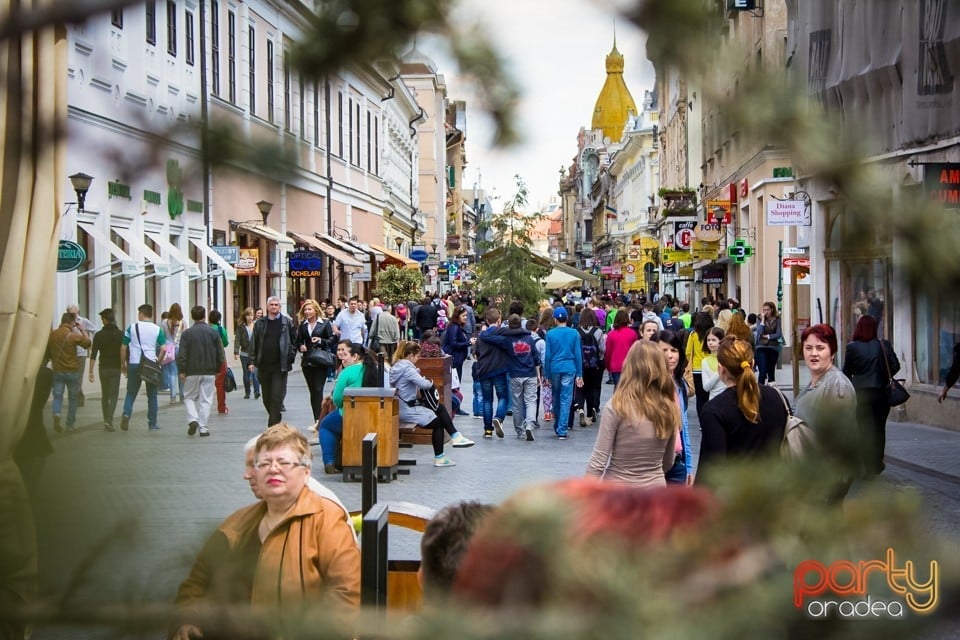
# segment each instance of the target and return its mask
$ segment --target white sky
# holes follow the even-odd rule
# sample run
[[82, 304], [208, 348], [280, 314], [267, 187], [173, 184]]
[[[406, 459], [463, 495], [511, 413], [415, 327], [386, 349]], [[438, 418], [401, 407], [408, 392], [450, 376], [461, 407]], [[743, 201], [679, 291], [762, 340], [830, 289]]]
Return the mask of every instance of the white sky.
[[[521, 142], [508, 149], [493, 150], [492, 145], [492, 122], [480, 109], [472, 89], [460, 79], [454, 63], [432, 41], [418, 41], [418, 48], [433, 58], [446, 81], [450, 100], [467, 100], [467, 167], [463, 183], [468, 191], [477, 182], [487, 191], [509, 198], [514, 192], [514, 174], [521, 174], [528, 188], [530, 208], [546, 204], [557, 193], [560, 168], [569, 166], [577, 149], [577, 134], [581, 126], [589, 128], [595, 103], [606, 77], [605, 58], [613, 46], [614, 12], [611, 3], [600, 0], [459, 0], [464, 16], [478, 17], [489, 25], [491, 38], [509, 64], [523, 92], [517, 113]], [[654, 71], [644, 52], [645, 34], [619, 17], [616, 21], [617, 48], [625, 57], [624, 79], [637, 105], [641, 104], [645, 91], [654, 88]]]

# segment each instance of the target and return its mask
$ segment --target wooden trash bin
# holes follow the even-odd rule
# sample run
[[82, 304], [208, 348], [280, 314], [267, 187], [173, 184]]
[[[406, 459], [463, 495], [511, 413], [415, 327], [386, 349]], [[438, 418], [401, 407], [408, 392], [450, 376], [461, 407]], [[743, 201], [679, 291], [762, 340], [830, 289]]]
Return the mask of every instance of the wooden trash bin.
[[355, 388], [351, 387], [344, 390], [342, 449], [343, 482], [361, 482], [362, 462], [362, 442], [367, 433], [375, 432], [378, 436], [377, 459], [377, 476], [381, 482], [391, 482], [398, 474], [399, 454], [399, 403], [393, 388]]

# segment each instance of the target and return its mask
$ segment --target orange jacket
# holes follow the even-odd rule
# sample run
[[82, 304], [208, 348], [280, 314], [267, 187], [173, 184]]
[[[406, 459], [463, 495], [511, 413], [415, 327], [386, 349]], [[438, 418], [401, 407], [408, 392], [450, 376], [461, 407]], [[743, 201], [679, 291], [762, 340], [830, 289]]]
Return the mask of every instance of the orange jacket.
[[72, 326], [64, 324], [51, 332], [48, 339], [48, 351], [52, 364], [53, 372], [76, 372], [81, 370], [81, 365], [77, 353], [77, 347], [88, 348], [93, 344], [87, 335], [74, 330]]
[[[358, 610], [360, 602], [360, 554], [354, 534], [338, 505], [304, 487], [288, 517], [275, 527], [263, 542], [256, 557], [248, 550], [256, 548], [259, 524], [266, 511], [266, 503], [262, 501], [236, 511], [226, 519], [208, 540], [178, 592], [176, 602], [181, 611], [180, 622], [195, 622], [191, 609], [202, 616], [205, 606], [248, 603], [261, 613], [328, 611], [334, 615]], [[250, 575], [250, 563], [255, 563], [251, 590], [241, 577]]]

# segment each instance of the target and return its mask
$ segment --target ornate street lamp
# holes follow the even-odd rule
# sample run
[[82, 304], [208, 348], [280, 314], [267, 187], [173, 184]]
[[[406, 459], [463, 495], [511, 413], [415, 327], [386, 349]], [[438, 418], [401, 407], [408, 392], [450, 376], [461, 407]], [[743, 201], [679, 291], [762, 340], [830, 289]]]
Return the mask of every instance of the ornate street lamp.
[[258, 202], [257, 201], [256, 205], [261, 215], [263, 221], [263, 225], [267, 226], [268, 217], [272, 209], [273, 204], [264, 200], [262, 200]]
[[69, 176], [77, 197], [78, 208], [80, 212], [84, 212], [85, 202], [85, 198], [93, 179], [93, 177], [81, 172]]

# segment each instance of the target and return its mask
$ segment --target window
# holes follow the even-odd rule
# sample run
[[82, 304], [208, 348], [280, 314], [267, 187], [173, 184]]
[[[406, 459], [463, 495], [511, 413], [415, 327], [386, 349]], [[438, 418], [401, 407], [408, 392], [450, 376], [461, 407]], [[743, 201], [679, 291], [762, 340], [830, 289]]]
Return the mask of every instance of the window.
[[273, 123], [275, 119], [274, 108], [274, 65], [273, 42], [268, 39], [267, 44], [267, 117], [269, 122]]
[[300, 131], [302, 139], [307, 139], [307, 130], [305, 118], [305, 96], [306, 90], [303, 76], [301, 73], [298, 79], [299, 101], [299, 111]]
[[372, 136], [372, 113], [368, 111], [367, 113], [366, 124], [367, 142], [366, 146], [367, 160], [367, 171], [372, 171], [372, 156], [371, 152]]
[[249, 60], [249, 110], [251, 114], [255, 114], [256, 110], [256, 79], [255, 75], [256, 58], [255, 35], [255, 29], [251, 26], [248, 32]]
[[283, 80], [284, 102], [284, 128], [288, 131], [292, 131], [291, 90], [291, 75], [289, 65], [289, 50], [283, 49]]
[[234, 11], [228, 11], [228, 79], [229, 101], [235, 104], [237, 100], [236, 95], [236, 17]]
[[319, 86], [318, 81], [315, 80], [313, 84], [313, 95], [314, 99], [313, 104], [313, 115], [314, 137], [314, 143], [318, 148], [320, 145], [320, 111], [319, 107], [320, 101]]
[[145, 8], [146, 40], [147, 44], [156, 45], [156, 11], [155, 0], [146, 0]]
[[374, 131], [373, 129], [374, 137], [374, 170], [373, 170], [376, 175], [379, 175], [379, 125], [378, 118], [374, 116]]
[[111, 24], [115, 27], [122, 29], [123, 27], [123, 9], [112, 9], [111, 12]]
[[348, 150], [349, 160], [352, 164], [354, 161], [353, 131], [354, 130], [353, 109], [353, 101], [351, 97], [348, 101]]
[[338, 127], [338, 136], [339, 148], [338, 155], [341, 159], [344, 158], [343, 119], [344, 96], [342, 92], [338, 92], [338, 119], [337, 123]]
[[174, 0], [168, 0], [167, 5], [167, 27], [168, 53], [173, 56], [177, 56], [177, 8]]
[[185, 11], [185, 56], [186, 64], [192, 66], [194, 65], [194, 25], [193, 14], [189, 11]]
[[356, 118], [356, 165], [361, 166], [361, 121], [360, 104], [358, 100], [355, 108]]
[[212, 91], [214, 95], [219, 96], [220, 92], [220, 81], [219, 46], [220, 42], [219, 17], [219, 8], [217, 0], [211, 0], [211, 77]]

